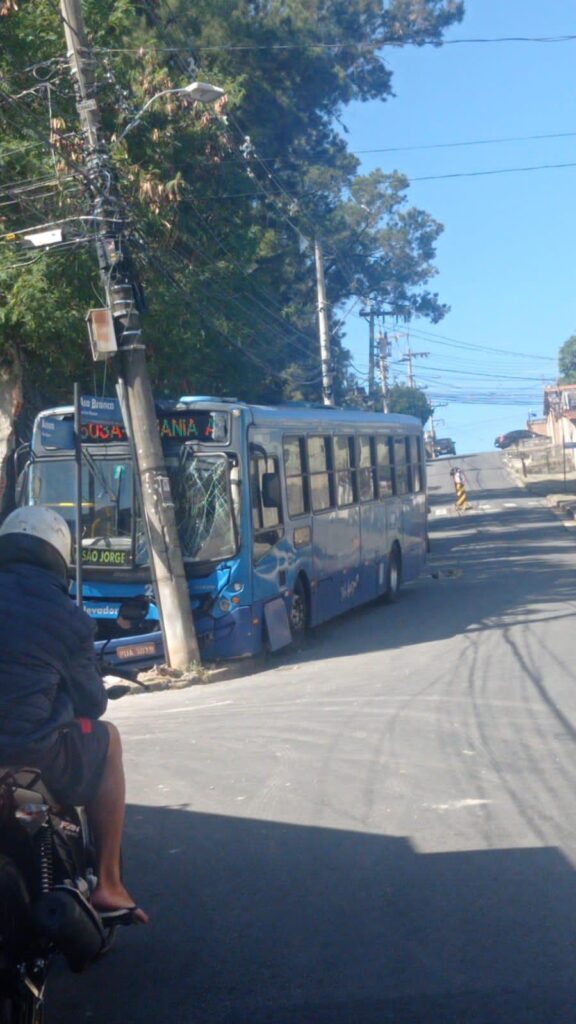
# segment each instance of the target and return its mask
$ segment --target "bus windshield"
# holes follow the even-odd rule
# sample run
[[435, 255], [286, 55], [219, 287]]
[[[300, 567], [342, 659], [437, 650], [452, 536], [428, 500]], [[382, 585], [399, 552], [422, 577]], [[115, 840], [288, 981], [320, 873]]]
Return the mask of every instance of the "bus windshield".
[[225, 454], [198, 454], [186, 449], [182, 454], [178, 467], [173, 470], [171, 479], [179, 535], [182, 547], [182, 555], [185, 560], [210, 561], [231, 557], [237, 552], [237, 542], [229, 476], [229, 459]]
[[[133, 473], [129, 457], [104, 457], [87, 453], [83, 468], [82, 501], [82, 560], [85, 565], [116, 567], [145, 566], [149, 561], [139, 502], [135, 499]], [[177, 465], [170, 467], [171, 483], [183, 558], [188, 561], [213, 561], [233, 556], [237, 549], [236, 522], [233, 507], [228, 458], [225, 454], [196, 454], [187, 449], [183, 451]], [[76, 481], [74, 460], [41, 458], [33, 461], [30, 467], [30, 503], [53, 508], [66, 519], [74, 537], [76, 524], [75, 517]]]
[[[132, 563], [134, 515], [134, 493], [132, 468], [128, 458], [90, 458], [83, 468], [82, 505], [82, 534], [83, 562], [96, 565], [124, 566]], [[75, 536], [76, 466], [72, 459], [43, 459], [32, 461], [30, 469], [30, 503], [53, 508], [64, 517]], [[115, 560], [110, 553], [113, 548], [117, 553]]]

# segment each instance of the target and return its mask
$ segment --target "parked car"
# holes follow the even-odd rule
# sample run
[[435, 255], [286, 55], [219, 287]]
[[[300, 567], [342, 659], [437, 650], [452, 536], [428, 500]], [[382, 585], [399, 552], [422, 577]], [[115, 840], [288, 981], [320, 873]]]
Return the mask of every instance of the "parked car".
[[526, 429], [512, 430], [495, 438], [494, 445], [498, 448], [505, 449], [522, 441], [534, 439], [539, 436]]
[[437, 457], [443, 455], [455, 455], [456, 453], [455, 442], [450, 438], [436, 438], [433, 446], [434, 456]]

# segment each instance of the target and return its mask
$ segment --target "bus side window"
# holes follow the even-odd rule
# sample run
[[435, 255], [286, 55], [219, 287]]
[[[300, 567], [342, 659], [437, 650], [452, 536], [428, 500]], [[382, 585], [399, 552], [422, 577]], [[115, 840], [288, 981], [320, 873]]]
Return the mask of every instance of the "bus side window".
[[336, 435], [333, 440], [334, 446], [334, 472], [338, 507], [345, 507], [354, 504], [357, 499], [356, 486], [355, 458], [354, 437], [350, 436]]
[[[280, 500], [278, 459], [261, 455], [252, 455], [250, 469], [253, 536], [253, 551], [254, 561], [259, 561], [283, 535], [281, 502]], [[275, 480], [278, 486], [273, 485]]]
[[285, 437], [284, 442], [284, 463], [289, 517], [296, 517], [306, 513], [310, 510], [308, 483], [305, 460], [304, 437]]
[[310, 436], [307, 442], [309, 475], [312, 509], [315, 513], [329, 509], [334, 504], [331, 485], [331, 461], [330, 438], [326, 436]]
[[414, 436], [407, 438], [408, 456], [411, 490], [414, 493], [420, 493], [423, 489], [422, 456], [422, 449], [421, 438]]
[[406, 439], [403, 437], [394, 437], [394, 491], [396, 495], [404, 495], [408, 493], [409, 489], [408, 472], [406, 454]]
[[360, 435], [358, 439], [358, 487], [360, 502], [373, 501], [377, 494], [376, 485], [376, 449], [375, 438], [364, 435]]
[[391, 443], [391, 438], [382, 436], [377, 438], [376, 444], [377, 464], [378, 490], [378, 497], [381, 499], [391, 496], [393, 492], [392, 479]]

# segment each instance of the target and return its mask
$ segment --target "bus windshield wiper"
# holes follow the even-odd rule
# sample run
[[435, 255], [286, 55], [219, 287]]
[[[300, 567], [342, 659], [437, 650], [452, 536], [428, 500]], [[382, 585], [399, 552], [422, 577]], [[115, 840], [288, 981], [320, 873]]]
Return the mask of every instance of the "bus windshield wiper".
[[94, 477], [101, 485], [108, 498], [110, 498], [115, 507], [118, 507], [119, 495], [116, 495], [109, 485], [104, 474], [101, 471], [96, 460], [94, 458], [92, 454], [83, 448], [82, 453]]

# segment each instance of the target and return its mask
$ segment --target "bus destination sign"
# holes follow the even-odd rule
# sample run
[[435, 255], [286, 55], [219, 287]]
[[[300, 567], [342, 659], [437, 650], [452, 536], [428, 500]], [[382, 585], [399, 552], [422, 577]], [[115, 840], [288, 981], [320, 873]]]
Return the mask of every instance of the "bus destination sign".
[[[204, 443], [222, 443], [228, 441], [228, 413], [215, 413], [205, 410], [187, 410], [158, 417], [157, 422], [161, 441], [180, 443], [194, 440]], [[90, 445], [103, 444], [126, 443], [128, 439], [124, 426], [99, 420], [83, 423], [81, 430], [83, 442]]]
[[130, 549], [115, 549], [107, 547], [83, 547], [82, 552], [82, 562], [84, 566], [104, 566], [108, 568], [126, 568], [132, 566], [132, 553]]

